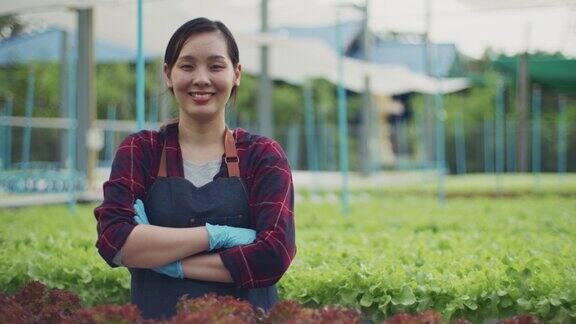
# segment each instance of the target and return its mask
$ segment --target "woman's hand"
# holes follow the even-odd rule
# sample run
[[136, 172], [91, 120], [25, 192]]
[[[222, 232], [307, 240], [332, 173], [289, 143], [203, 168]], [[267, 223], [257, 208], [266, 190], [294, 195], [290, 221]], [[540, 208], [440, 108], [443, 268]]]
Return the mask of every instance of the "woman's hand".
[[[164, 266], [152, 269], [153, 270], [171, 277], [176, 278], [183, 279], [184, 275], [181, 261], [180, 260], [168, 264]], [[133, 206], [136, 213], [134, 217], [136, 222], [140, 225], [150, 225], [147, 216], [145, 212], [144, 206], [141, 200], [138, 198]]]
[[208, 251], [221, 248], [227, 248], [239, 245], [243, 245], [252, 243], [256, 237], [256, 232], [251, 229], [242, 228], [223, 225], [213, 225], [206, 222], [206, 229], [208, 233], [209, 241], [209, 246]]

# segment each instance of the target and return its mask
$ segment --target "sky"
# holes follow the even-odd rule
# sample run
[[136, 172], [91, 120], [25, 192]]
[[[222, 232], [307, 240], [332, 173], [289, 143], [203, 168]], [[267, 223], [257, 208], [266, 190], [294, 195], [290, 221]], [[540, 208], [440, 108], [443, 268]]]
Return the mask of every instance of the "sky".
[[[572, 4], [561, 6], [539, 6], [524, 9], [478, 10], [466, 4], [477, 0], [431, 0], [431, 20], [430, 37], [433, 42], [454, 43], [462, 54], [477, 58], [481, 56], [487, 47], [509, 54], [525, 51], [560, 51], [570, 57], [576, 58], [576, 0], [547, 0]], [[145, 0], [144, 11], [144, 48], [150, 52], [161, 53], [173, 31], [186, 20], [196, 16], [203, 16], [221, 20], [229, 26], [233, 33], [249, 33], [258, 31], [260, 25], [259, 0]], [[59, 3], [96, 3], [95, 16], [95, 36], [136, 48], [136, 7], [133, 0], [0, 0], [0, 13], [14, 10], [23, 11], [21, 17], [35, 28], [40, 28], [55, 25], [70, 29], [75, 27], [75, 15], [70, 11], [55, 5]], [[337, 14], [344, 20], [361, 19], [361, 12], [349, 6], [336, 6], [344, 1], [336, 0], [269, 0], [269, 23], [271, 27], [288, 26], [312, 26], [334, 24]], [[425, 32], [425, 0], [370, 0], [369, 22], [372, 29], [379, 32], [393, 31], [398, 32], [421, 33]], [[520, 0], [499, 0], [516, 2]]]

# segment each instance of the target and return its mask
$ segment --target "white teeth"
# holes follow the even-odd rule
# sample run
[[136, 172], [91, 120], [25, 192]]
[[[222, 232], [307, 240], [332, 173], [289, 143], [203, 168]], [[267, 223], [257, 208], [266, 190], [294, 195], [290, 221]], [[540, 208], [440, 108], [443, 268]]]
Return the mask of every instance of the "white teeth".
[[209, 98], [214, 94], [210, 93], [195, 93], [193, 92], [189, 94], [194, 98], [204, 100]]

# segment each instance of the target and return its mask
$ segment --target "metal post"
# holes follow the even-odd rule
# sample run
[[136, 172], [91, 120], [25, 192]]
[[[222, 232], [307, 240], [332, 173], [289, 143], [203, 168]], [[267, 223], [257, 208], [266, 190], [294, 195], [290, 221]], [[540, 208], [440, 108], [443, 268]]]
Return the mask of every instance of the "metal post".
[[25, 126], [23, 139], [21, 169], [27, 169], [29, 164], [30, 155], [31, 133], [31, 120], [33, 112], [34, 101], [35, 81], [35, 72], [33, 67], [29, 72], [27, 86], [26, 100], [25, 107]]
[[[436, 150], [434, 138], [434, 129], [436, 116], [433, 107], [433, 95], [429, 94], [424, 94], [424, 111], [422, 123], [423, 145], [426, 163], [427, 166], [436, 160], [435, 152]], [[432, 76], [432, 56], [430, 42], [430, 33], [432, 20], [431, 11], [431, 0], [425, 0], [425, 22], [424, 45], [424, 71], [427, 76]]]
[[[361, 170], [364, 175], [369, 175], [371, 171], [372, 155], [370, 143], [372, 136], [371, 132], [372, 108], [372, 104], [371, 81], [370, 77], [367, 73], [364, 77], [364, 84], [363, 103], [361, 113], [360, 146], [360, 153], [362, 157], [361, 162]], [[371, 61], [371, 39], [369, 30], [368, 9], [369, 1], [365, 0], [362, 10], [364, 16], [363, 20], [362, 51], [364, 62], [367, 63]]]
[[142, 0], [138, 0], [137, 17], [137, 49], [136, 72], [136, 95], [137, 117], [137, 124], [138, 130], [144, 129], [145, 117], [145, 66], [143, 50], [143, 7]]
[[503, 80], [498, 80], [497, 86], [496, 101], [495, 123], [496, 145], [496, 159], [497, 189], [497, 193], [501, 194], [503, 190], [502, 177], [504, 170], [504, 156], [505, 152], [504, 141], [504, 121], [505, 109], [504, 104], [505, 88]]
[[567, 161], [566, 152], [567, 148], [566, 137], [566, 97], [562, 96], [558, 96], [558, 106], [559, 110], [558, 119], [558, 171], [561, 179], [563, 180], [565, 177]]
[[76, 209], [76, 190], [75, 181], [77, 172], [76, 167], [76, 144], [77, 146], [76, 137], [76, 130], [78, 125], [76, 117], [76, 104], [77, 100], [76, 95], [76, 58], [72, 49], [70, 52], [68, 66], [68, 99], [67, 97], [68, 105], [68, 151], [67, 149], [68, 156], [66, 166], [68, 170], [68, 188], [69, 200], [68, 207], [70, 212], [74, 213]]
[[541, 132], [540, 128], [541, 120], [541, 90], [539, 86], [535, 85], [533, 88], [532, 101], [532, 172], [535, 177], [535, 184], [538, 185], [539, 183], [539, 176], [541, 169]]
[[438, 90], [435, 97], [435, 102], [437, 118], [436, 131], [436, 147], [438, 183], [438, 198], [441, 205], [444, 206], [445, 204], [445, 150], [445, 136], [444, 131], [445, 113], [442, 95]]
[[[12, 131], [11, 127], [8, 123], [5, 127], [5, 154], [4, 152], [5, 161], [3, 162], [5, 169], [10, 169], [12, 164]], [[6, 97], [5, 108], [5, 115], [8, 119], [12, 116], [13, 106], [13, 98], [11, 94]]]
[[316, 141], [317, 136], [315, 129], [314, 110], [313, 95], [311, 86], [311, 82], [305, 82], [304, 87], [305, 114], [306, 132], [307, 152], [307, 156], [308, 166], [309, 170], [314, 172], [318, 171], [318, 157]]
[[342, 176], [342, 211], [345, 217], [349, 212], [348, 181], [348, 137], [346, 91], [344, 87], [344, 49], [342, 24], [339, 17], [337, 17], [337, 31], [336, 35], [337, 39], [338, 57], [338, 111], [339, 133], [339, 151], [340, 169]]
[[[107, 130], [105, 134], [105, 161], [106, 165], [111, 165], [113, 159], [114, 143], [115, 132], [112, 130]], [[109, 105], [107, 112], [107, 119], [110, 121], [116, 121], [117, 115], [117, 109], [116, 105]]]
[[77, 93], [76, 111], [77, 123], [76, 150], [76, 159], [78, 172], [87, 175], [88, 181], [88, 186], [91, 187], [95, 185], [95, 169], [97, 157], [96, 150], [88, 148], [87, 141], [87, 134], [93, 123], [96, 118], [95, 73], [94, 56], [93, 11], [91, 8], [78, 10], [78, 30], [77, 53], [76, 57], [77, 65], [76, 73]]
[[291, 123], [288, 129], [287, 140], [287, 152], [288, 160], [292, 169], [296, 170], [299, 169], [298, 160], [299, 162], [299, 156], [300, 146], [299, 148], [300, 140], [299, 142], [300, 136], [300, 125], [299, 120], [295, 122]]
[[518, 130], [518, 152], [519, 172], [526, 172], [528, 168], [528, 121], [529, 91], [530, 78], [528, 53], [524, 53], [519, 56], [518, 78], [517, 85], [518, 83], [517, 102]]
[[[259, 132], [264, 135], [273, 138], [274, 136], [272, 102], [272, 83], [269, 77], [269, 47], [266, 45], [262, 45], [260, 51], [261, 54], [260, 59], [260, 90], [258, 98], [258, 114]], [[261, 33], [268, 33], [268, 0], [261, 0]]]
[[456, 162], [457, 174], [461, 175], [466, 173], [466, 156], [465, 145], [464, 124], [462, 106], [457, 111], [455, 126], [456, 146]]
[[432, 65], [436, 81], [435, 107], [436, 115], [436, 161], [438, 189], [438, 199], [441, 206], [445, 205], [445, 162], [445, 113], [443, 100], [443, 96], [441, 92], [440, 74], [439, 72], [438, 55], [437, 46], [434, 46], [434, 54], [432, 57]]
[[152, 101], [149, 118], [149, 122], [153, 123], [157, 123], [159, 119], [159, 94], [156, 94], [152, 96]]
[[515, 122], [516, 122], [514, 118], [509, 118], [507, 122], [507, 135], [506, 133], [507, 141], [507, 160], [508, 172], [516, 172], [516, 149], [515, 151], [516, 145], [516, 135], [515, 137], [516, 131]]
[[492, 126], [492, 122], [486, 115], [484, 118], [484, 165], [485, 173], [494, 173], [494, 139], [492, 135], [493, 130]]
[[397, 135], [399, 147], [398, 152], [399, 162], [401, 170], [407, 169], [407, 158], [409, 154], [408, 139], [407, 128], [405, 119], [402, 119], [397, 125]]
[[[60, 65], [60, 113], [59, 111], [60, 117], [67, 117], [68, 109], [68, 80], [67, 82], [68, 74], [68, 32], [62, 29], [61, 34], [61, 42]], [[64, 166], [68, 155], [67, 150], [67, 143], [66, 130], [58, 130], [59, 136], [59, 160]]]

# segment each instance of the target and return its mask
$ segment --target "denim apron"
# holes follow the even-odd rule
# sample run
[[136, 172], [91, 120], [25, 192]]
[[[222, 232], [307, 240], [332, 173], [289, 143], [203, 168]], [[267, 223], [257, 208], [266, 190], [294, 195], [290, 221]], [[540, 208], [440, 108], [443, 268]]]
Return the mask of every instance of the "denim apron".
[[[207, 223], [237, 227], [250, 228], [249, 216], [248, 193], [239, 171], [239, 161], [232, 132], [226, 127], [225, 138], [225, 161], [229, 177], [220, 177], [199, 188], [184, 178], [166, 175], [166, 141], [163, 148], [158, 176], [148, 192], [144, 203], [147, 216], [151, 225], [179, 228], [203, 226]], [[176, 279], [148, 269], [130, 268], [131, 278], [131, 300], [140, 310], [144, 318], [168, 318], [176, 314], [175, 306], [181, 296], [186, 295], [190, 298], [200, 297], [211, 292], [220, 295], [229, 295], [250, 302], [255, 310], [258, 306], [268, 312], [278, 300], [276, 285], [260, 288], [236, 288], [234, 283], [225, 283], [188, 279]], [[221, 249], [199, 254], [218, 253]]]

